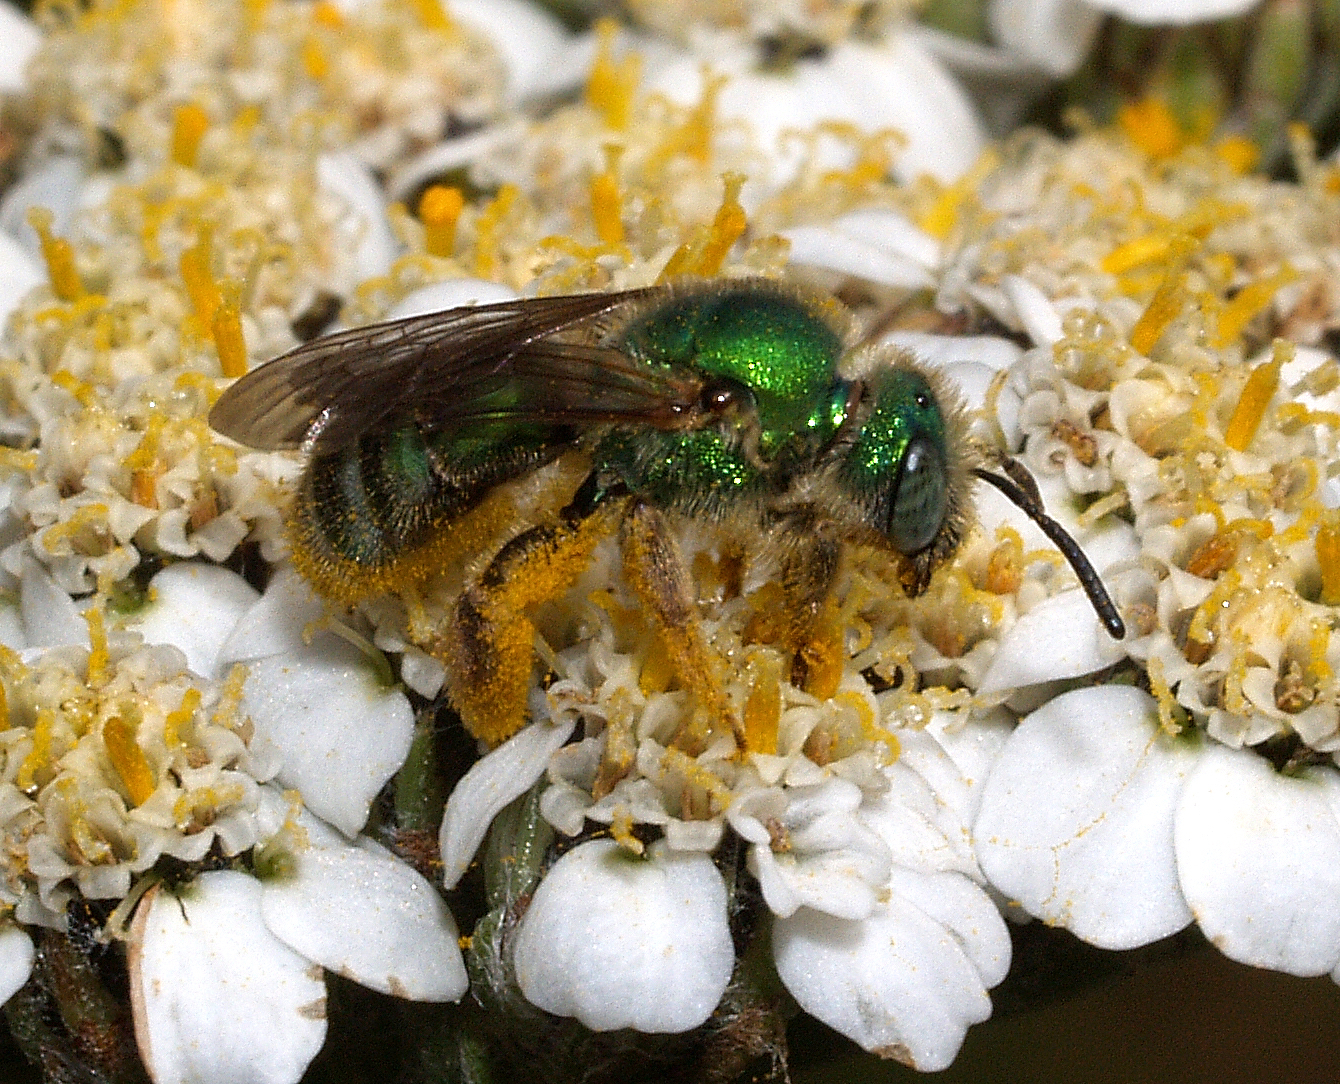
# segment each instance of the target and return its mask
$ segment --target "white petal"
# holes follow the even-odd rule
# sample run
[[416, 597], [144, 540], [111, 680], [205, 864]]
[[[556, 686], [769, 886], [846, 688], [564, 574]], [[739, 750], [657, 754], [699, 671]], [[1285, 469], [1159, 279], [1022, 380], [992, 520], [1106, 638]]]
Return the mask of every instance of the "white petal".
[[734, 953], [727, 922], [725, 885], [708, 856], [651, 847], [648, 858], [634, 858], [610, 839], [585, 842], [564, 855], [544, 877], [521, 921], [514, 944], [517, 979], [527, 1000], [550, 1013], [574, 1017], [595, 1032], [628, 1027], [649, 1033], [685, 1032], [709, 1018], [724, 992], [733, 967]]
[[297, 817], [310, 846], [294, 850], [292, 871], [263, 883], [262, 914], [270, 931], [305, 957], [373, 989], [407, 999], [427, 1001], [456, 1001], [467, 991], [468, 980], [453, 917], [430, 883], [397, 857], [364, 836], [352, 845], [304, 811]]
[[440, 831], [439, 842], [446, 888], [453, 888], [465, 872], [497, 813], [530, 788], [543, 774], [552, 754], [564, 745], [575, 726], [575, 717], [565, 723], [554, 725], [538, 721], [525, 728], [475, 763], [456, 785], [448, 799]]
[[507, 71], [506, 84], [508, 101], [515, 102], [537, 96], [554, 94], [576, 86], [583, 78], [588, 62], [589, 43], [584, 50], [559, 21], [538, 5], [520, 0], [450, 0], [451, 15], [487, 35], [503, 56]]
[[320, 969], [275, 938], [261, 921], [261, 885], [248, 875], [230, 870], [203, 873], [179, 898], [157, 886], [139, 904], [132, 927], [128, 956], [132, 1005], [138, 1049], [155, 1084], [207, 1081], [213, 1084], [288, 1084], [298, 1081], [325, 1039], [325, 989]]
[[828, 226], [799, 226], [779, 231], [790, 243], [789, 261], [795, 264], [822, 268], [888, 286], [916, 289], [928, 288], [936, 282], [926, 267], [900, 253], [890, 251], [877, 245]]
[[1013, 306], [1022, 328], [1036, 346], [1051, 346], [1062, 339], [1061, 317], [1048, 297], [1034, 284], [1019, 275], [1005, 275], [1002, 281], [1002, 288]]
[[55, 583], [50, 574], [35, 558], [24, 561], [20, 590], [20, 608], [28, 647], [54, 647], [68, 645], [89, 646], [88, 627], [71, 597]]
[[338, 247], [352, 253], [352, 272], [356, 282], [387, 274], [398, 249], [386, 212], [387, 201], [385, 194], [367, 166], [347, 151], [319, 155], [317, 161], [317, 180], [322, 190], [337, 197], [348, 206], [352, 216], [337, 227], [339, 234]]
[[1248, 751], [1212, 745], [1186, 782], [1177, 811], [1176, 854], [1183, 891], [1204, 933], [1228, 956], [1244, 963], [1300, 975], [1319, 975], [1340, 965], [1340, 799], [1340, 773], [1328, 768], [1317, 768], [1295, 779], [1279, 775], [1264, 759]]
[[26, 982], [31, 972], [35, 954], [33, 942], [25, 931], [12, 923], [4, 923], [0, 928], [0, 1006], [8, 1001]]
[[[46, 280], [45, 271], [28, 250], [6, 232], [0, 229], [0, 328], [8, 322], [8, 318], [29, 291]], [[7, 11], [11, 10], [8, 5], [0, 5], [0, 10]]]
[[306, 807], [351, 837], [357, 833], [366, 821], [370, 802], [405, 760], [412, 737], [413, 713], [403, 692], [383, 686], [369, 660], [356, 649], [328, 634], [318, 637], [312, 645], [249, 663], [241, 708], [255, 723], [257, 740], [269, 743], [283, 758], [278, 780], [301, 791]]
[[293, 568], [286, 568], [275, 575], [260, 598], [238, 621], [219, 650], [218, 665], [222, 667], [235, 662], [243, 662], [290, 650], [302, 644], [307, 627], [320, 620], [325, 611], [324, 604]]
[[66, 155], [57, 155], [24, 172], [21, 178], [6, 190], [0, 202], [0, 228], [17, 240], [38, 261], [42, 261], [40, 240], [27, 220], [28, 209], [42, 206], [52, 212], [52, 232], [59, 236], [65, 233], [70, 218], [80, 205], [80, 194], [85, 181], [85, 168], [81, 159]]
[[1244, 14], [1258, 4], [1258, 0], [1087, 0], [1095, 7], [1132, 22], [1159, 25], [1178, 25], [1236, 17]]
[[205, 676], [213, 676], [220, 649], [236, 624], [261, 596], [238, 574], [219, 566], [199, 561], [183, 561], [171, 565], [157, 573], [149, 582], [150, 598], [143, 608], [121, 623], [125, 627], [139, 632], [149, 644], [171, 644], [183, 651], [193, 672]]
[[999, 910], [984, 890], [972, 880], [960, 873], [946, 872], [929, 875], [896, 868], [891, 876], [891, 888], [954, 934], [966, 956], [973, 963], [987, 989], [1002, 982], [1008, 971], [1012, 953], [1012, 945], [1008, 930]]
[[870, 1051], [928, 1072], [948, 1067], [959, 1049], [968, 1026], [990, 1016], [991, 1006], [979, 972], [947, 929], [896, 892], [867, 919], [856, 921], [841, 920], [807, 909], [774, 921], [773, 946], [778, 973], [788, 990], [805, 1011]]
[[1111, 666], [1126, 656], [1122, 642], [1112, 638], [1101, 623], [1084, 591], [1076, 588], [1048, 598], [1018, 619], [1005, 634], [978, 687], [978, 694], [998, 692], [1047, 681], [1076, 677]]
[[387, 319], [401, 319], [417, 315], [423, 315], [457, 307], [515, 300], [517, 295], [505, 286], [484, 280], [466, 279], [443, 280], [420, 288], [403, 298], [388, 311]]
[[1094, 4], [1080, 0], [992, 0], [987, 12], [994, 39], [1056, 77], [1064, 77], [1075, 71], [1083, 61], [1098, 31], [1103, 16]]
[[974, 833], [979, 861], [991, 884], [1034, 916], [1067, 928], [1092, 944], [1117, 950], [1142, 945], [1182, 929], [1192, 918], [1178, 885], [1173, 855], [1173, 814], [1183, 782], [1198, 755], [1190, 745], [1160, 735], [1153, 697], [1132, 687], [1104, 686], [1063, 694], [1026, 718], [1012, 735], [986, 783]]
[[41, 45], [43, 35], [33, 20], [10, 4], [0, 5], [0, 93], [17, 93], [23, 91], [26, 85], [25, 73], [28, 61]]

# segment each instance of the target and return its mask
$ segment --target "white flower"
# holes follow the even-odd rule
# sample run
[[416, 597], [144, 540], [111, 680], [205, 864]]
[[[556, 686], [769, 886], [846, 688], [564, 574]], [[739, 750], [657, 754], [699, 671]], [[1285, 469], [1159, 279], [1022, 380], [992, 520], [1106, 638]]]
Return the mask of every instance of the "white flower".
[[1123, 949], [1153, 942], [1195, 921], [1223, 953], [1241, 962], [1300, 975], [1332, 974], [1340, 982], [1340, 921], [1333, 903], [1340, 891], [1340, 772], [1325, 765], [1282, 775], [1256, 752], [1229, 748], [1194, 734], [1172, 737], [1160, 728], [1156, 700], [1138, 689], [1110, 685], [1063, 694], [1026, 718], [1012, 736], [988, 779], [975, 829], [979, 859], [993, 885], [1032, 915], [1063, 926], [1100, 947]]
[[645, 1032], [682, 1032], [700, 1025], [711, 1015], [726, 988], [735, 961], [727, 919], [725, 883], [709, 857], [653, 845], [645, 856], [634, 856], [611, 839], [585, 842], [562, 856], [540, 882], [516, 932], [514, 960], [518, 982], [527, 999], [545, 1011], [576, 1018], [596, 1032], [628, 1027]]

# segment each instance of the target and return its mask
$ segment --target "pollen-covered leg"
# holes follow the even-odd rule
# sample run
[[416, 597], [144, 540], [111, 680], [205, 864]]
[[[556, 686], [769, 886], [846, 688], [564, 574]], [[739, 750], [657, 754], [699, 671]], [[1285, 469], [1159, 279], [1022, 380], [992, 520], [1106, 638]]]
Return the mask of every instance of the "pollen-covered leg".
[[793, 654], [792, 682], [820, 699], [829, 699], [836, 693], [843, 669], [841, 630], [831, 593], [840, 558], [840, 546], [837, 540], [820, 532], [814, 524], [807, 524], [805, 528], [788, 530], [780, 568], [783, 593], [783, 630], [786, 646]]
[[729, 726], [742, 750], [745, 744], [743, 728], [721, 686], [697, 616], [686, 568], [663, 515], [643, 501], [633, 501], [622, 522], [621, 542], [626, 580], [656, 627], [674, 671], [685, 688], [696, 698], [698, 710], [690, 727], [682, 731], [676, 743], [690, 751], [703, 747], [714, 724]]
[[559, 596], [570, 589], [589, 564], [596, 544], [612, 531], [612, 516], [602, 509], [584, 518], [535, 527], [506, 543], [475, 583], [468, 585], [458, 601], [451, 627], [433, 650], [447, 666], [449, 696], [468, 731], [493, 745], [505, 740], [524, 726], [534, 652], [535, 626], [524, 612], [527, 607]]

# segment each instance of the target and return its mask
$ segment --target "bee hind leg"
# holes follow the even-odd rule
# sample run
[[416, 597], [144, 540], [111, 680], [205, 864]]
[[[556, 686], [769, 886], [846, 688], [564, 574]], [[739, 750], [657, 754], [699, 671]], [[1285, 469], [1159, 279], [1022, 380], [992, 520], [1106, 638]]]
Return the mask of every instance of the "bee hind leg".
[[698, 707], [691, 722], [679, 734], [675, 743], [689, 753], [705, 747], [713, 726], [722, 723], [729, 726], [741, 751], [745, 749], [744, 728], [725, 694], [696, 613], [689, 576], [662, 512], [643, 501], [634, 499], [627, 508], [620, 529], [625, 579], [654, 625], [675, 675], [695, 699]]
[[832, 595], [832, 587], [837, 574], [841, 551], [839, 541], [819, 529], [817, 524], [805, 522], [802, 529], [793, 524], [785, 531], [779, 571], [783, 595], [783, 630], [786, 646], [792, 653], [791, 683], [822, 700], [827, 700], [835, 694], [842, 674], [844, 659], [842, 636]]
[[536, 629], [525, 612], [527, 607], [560, 596], [572, 587], [590, 563], [597, 543], [613, 531], [613, 517], [602, 508], [578, 508], [575, 503], [561, 513], [558, 522], [533, 527], [507, 542], [475, 581], [467, 585], [458, 599], [450, 628], [433, 650], [446, 666], [449, 698], [470, 733], [494, 746], [506, 740], [525, 725]]

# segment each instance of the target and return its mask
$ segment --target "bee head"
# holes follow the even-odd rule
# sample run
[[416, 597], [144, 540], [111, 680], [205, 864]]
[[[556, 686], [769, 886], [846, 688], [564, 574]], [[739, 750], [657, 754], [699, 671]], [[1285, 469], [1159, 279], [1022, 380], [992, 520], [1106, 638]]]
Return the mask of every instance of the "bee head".
[[896, 365], [876, 369], [865, 379], [850, 431], [841, 443], [837, 468], [839, 487], [865, 527], [902, 558], [904, 588], [913, 596], [924, 591], [934, 570], [956, 551], [967, 520], [969, 483], [966, 443], [957, 398], [930, 374], [900, 360]]

